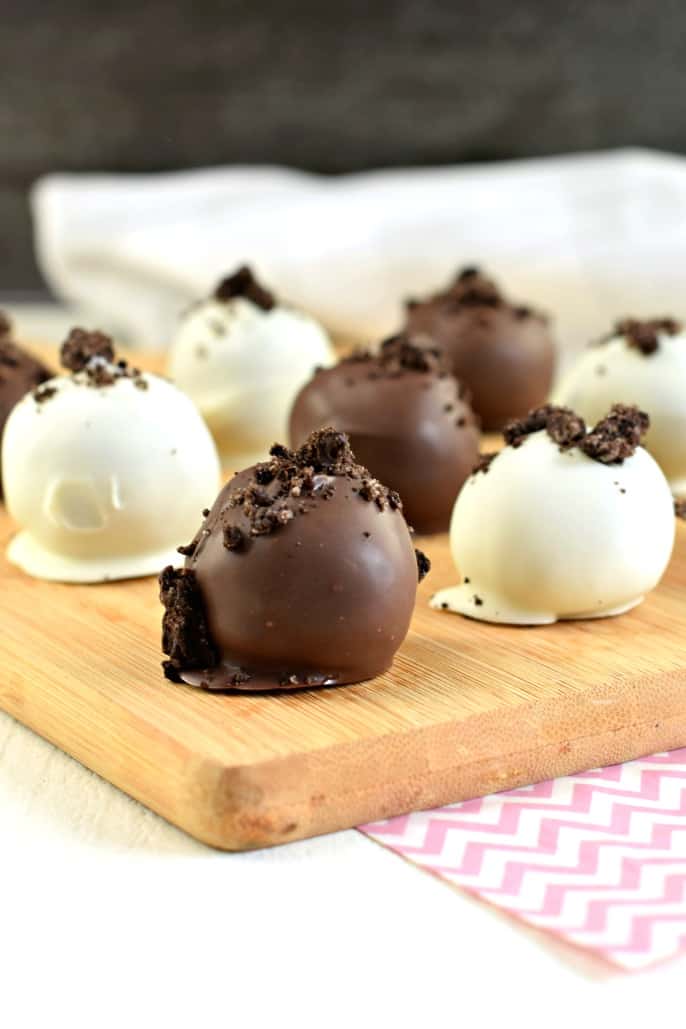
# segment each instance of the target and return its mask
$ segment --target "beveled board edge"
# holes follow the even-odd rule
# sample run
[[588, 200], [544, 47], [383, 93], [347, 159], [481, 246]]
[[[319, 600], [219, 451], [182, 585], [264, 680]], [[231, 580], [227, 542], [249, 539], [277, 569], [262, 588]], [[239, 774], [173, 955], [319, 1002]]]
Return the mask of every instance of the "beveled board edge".
[[[34, 718], [32, 686], [0, 684], [0, 707], [91, 769], [195, 838], [223, 850], [242, 850], [270, 846], [529, 784], [686, 745], [686, 670], [637, 679], [610, 681], [568, 698], [557, 698], [476, 714], [465, 719], [316, 749], [251, 765], [229, 765], [192, 751], [151, 723], [93, 691], [92, 702], [41, 688]], [[117, 736], [112, 749], [94, 741]], [[99, 722], [99, 734], [89, 731], [94, 721]], [[75, 717], [75, 703], [83, 717]]]

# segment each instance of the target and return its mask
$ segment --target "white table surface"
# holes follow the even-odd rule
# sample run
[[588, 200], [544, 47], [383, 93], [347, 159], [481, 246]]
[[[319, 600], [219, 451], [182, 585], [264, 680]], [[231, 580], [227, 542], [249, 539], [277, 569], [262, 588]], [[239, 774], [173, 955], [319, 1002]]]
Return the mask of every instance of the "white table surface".
[[54, 1025], [74, 1027], [137, 1026], [324, 1026], [452, 1025], [521, 1024], [525, 1015], [528, 1027], [589, 1024], [624, 1027], [650, 1024], [661, 1013], [682, 1017], [686, 960], [675, 961], [650, 972], [627, 977], [521, 926], [414, 867], [353, 830], [260, 852], [224, 855], [197, 843], [8, 717], [0, 713], [0, 970], [0, 1023], [8, 1029]]
[[[664, 1015], [682, 1025], [686, 958], [638, 975], [627, 976], [518, 924], [423, 872], [354, 831], [247, 854], [222, 854], [197, 843], [8, 717], [0, 713], [0, 1025], [5, 1029], [63, 1026], [76, 1029], [230, 1026], [235, 1027], [423, 1026], [527, 1025], [528, 1029], [569, 1025], [643, 1027]], [[45, 326], [45, 312], [13, 311], [34, 334]]]

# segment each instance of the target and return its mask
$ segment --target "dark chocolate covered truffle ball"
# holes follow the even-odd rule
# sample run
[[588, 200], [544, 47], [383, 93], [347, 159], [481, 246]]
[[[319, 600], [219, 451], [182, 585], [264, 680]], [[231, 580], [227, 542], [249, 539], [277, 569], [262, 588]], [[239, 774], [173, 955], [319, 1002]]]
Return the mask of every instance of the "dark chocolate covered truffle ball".
[[456, 496], [478, 460], [479, 430], [464, 389], [446, 369], [438, 346], [424, 337], [410, 337], [403, 334], [385, 341], [377, 354], [361, 352], [344, 359], [332, 368], [320, 369], [298, 394], [291, 413], [289, 430], [291, 446], [300, 445], [311, 432], [328, 424], [346, 433], [357, 459], [377, 477], [400, 494], [408, 523], [421, 533], [447, 531]]
[[[5, 314], [0, 310], [0, 437], [11, 411], [24, 395], [52, 377], [51, 372], [43, 364], [11, 340], [11, 325]], [[3, 494], [2, 487], [1, 466], [0, 469], [0, 498]]]
[[423, 301], [408, 301], [406, 314], [408, 331], [428, 334], [443, 347], [455, 375], [470, 391], [472, 407], [481, 419], [483, 428], [488, 431], [500, 429], [510, 419], [522, 416], [545, 401], [552, 383], [555, 359], [555, 348], [546, 317], [527, 306], [509, 302], [493, 282], [472, 267], [460, 273], [449, 288]]
[[163, 642], [165, 674], [173, 680], [212, 689], [264, 690], [355, 683], [385, 672], [408, 631], [418, 580], [429, 569], [425, 556], [414, 550], [399, 498], [356, 463], [345, 435], [329, 427], [313, 434], [296, 452], [276, 444], [269, 460], [239, 473], [223, 488], [191, 545], [179, 549], [187, 556], [184, 569], [166, 568], [159, 579], [164, 607]]

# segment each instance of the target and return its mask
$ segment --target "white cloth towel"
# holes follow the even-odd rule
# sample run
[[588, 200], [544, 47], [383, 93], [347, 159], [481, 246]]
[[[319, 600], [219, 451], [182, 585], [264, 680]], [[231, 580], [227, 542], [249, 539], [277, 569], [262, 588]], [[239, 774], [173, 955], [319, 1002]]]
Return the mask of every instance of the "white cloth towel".
[[568, 352], [604, 331], [621, 314], [686, 314], [683, 293], [686, 252], [686, 159], [639, 150], [440, 169], [384, 171], [329, 178], [278, 168], [242, 167], [149, 175], [53, 174], [37, 182], [32, 194], [38, 260], [50, 285], [61, 299], [87, 308], [94, 322], [143, 347], [165, 347], [183, 306], [209, 291], [217, 279], [247, 261], [280, 296], [314, 313], [333, 333], [370, 340], [396, 329], [401, 318], [403, 297], [423, 294], [443, 284], [461, 264], [481, 263], [501, 279], [512, 297], [542, 306], [556, 316], [559, 337]]

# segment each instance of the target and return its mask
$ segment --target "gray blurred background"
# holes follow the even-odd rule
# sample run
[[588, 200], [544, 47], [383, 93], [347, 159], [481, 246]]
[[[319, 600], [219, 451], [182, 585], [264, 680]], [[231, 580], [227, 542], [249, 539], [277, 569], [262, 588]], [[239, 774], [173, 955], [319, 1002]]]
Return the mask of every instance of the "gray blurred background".
[[318, 0], [225, 0], [121, 0], [106, 12], [91, 0], [3, 0], [0, 39], [0, 290], [33, 292], [42, 286], [33, 258], [26, 189], [36, 177], [50, 170], [149, 171], [235, 162], [273, 162], [332, 174], [373, 167], [487, 160], [631, 145], [686, 151], [686, 116], [682, 67], [686, 58], [686, 3], [682, 0], [602, 0], [471, 3], [446, 0], [371, 0], [334, 5]]

